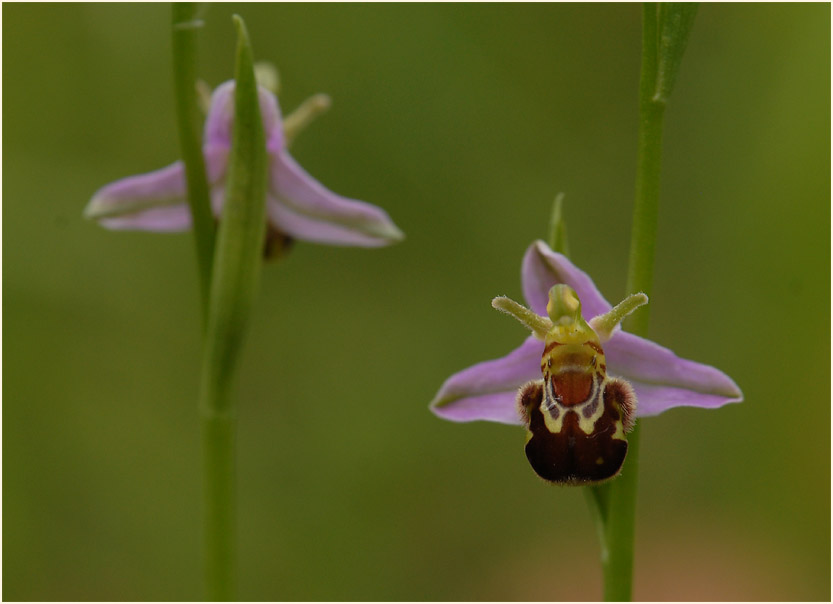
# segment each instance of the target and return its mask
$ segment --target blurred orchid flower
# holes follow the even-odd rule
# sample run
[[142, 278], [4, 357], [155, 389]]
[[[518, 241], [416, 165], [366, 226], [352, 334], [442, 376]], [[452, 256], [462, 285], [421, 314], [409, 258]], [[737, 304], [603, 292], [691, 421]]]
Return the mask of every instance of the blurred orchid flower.
[[[630, 383], [638, 401], [636, 416], [652, 416], [677, 406], [716, 408], [728, 403], [742, 401], [742, 393], [732, 379], [716, 368], [678, 357], [669, 349], [616, 327], [608, 333], [601, 334], [609, 374], [616, 378], [622, 378]], [[441, 418], [459, 422], [482, 420], [511, 424], [526, 424], [517, 404], [519, 388], [532, 381], [541, 379], [541, 366], [544, 343], [533, 334], [521, 346], [502, 358], [480, 363], [455, 374], [446, 380], [431, 403], [431, 410]], [[595, 330], [598, 325], [592, 318], [610, 313], [612, 307], [603, 297], [589, 276], [571, 263], [564, 255], [554, 252], [541, 240], [528, 247], [522, 265], [522, 284], [524, 295], [533, 313], [546, 316], [550, 290], [557, 284], [566, 284], [574, 290], [581, 303], [581, 313]]]
[[[372, 247], [388, 245], [402, 239], [403, 235], [384, 210], [368, 203], [339, 196], [326, 188], [306, 172], [288, 153], [280, 110], [275, 95], [261, 86], [258, 91], [267, 149], [269, 166], [267, 204], [268, 237], [286, 237], [324, 244]], [[104, 186], [92, 198], [84, 212], [86, 217], [97, 221], [106, 228], [157, 231], [181, 231], [191, 228], [191, 216], [186, 197], [186, 182], [183, 163], [179, 161], [157, 171], [125, 178]], [[233, 122], [234, 82], [230, 81], [219, 86], [213, 93], [204, 131], [203, 149], [214, 214], [219, 217], [224, 198], [225, 179], [231, 145]]]

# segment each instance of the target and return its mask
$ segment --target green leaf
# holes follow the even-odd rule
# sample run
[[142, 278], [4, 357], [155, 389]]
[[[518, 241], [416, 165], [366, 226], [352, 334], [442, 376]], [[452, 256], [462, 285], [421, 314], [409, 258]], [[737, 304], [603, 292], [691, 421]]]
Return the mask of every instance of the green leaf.
[[238, 33], [234, 121], [225, 197], [214, 258], [202, 371], [200, 398], [204, 454], [204, 537], [207, 598], [214, 601], [234, 600], [235, 552], [236, 547], [234, 458], [236, 413], [231, 392], [231, 385], [258, 284], [265, 237], [266, 149], [250, 43], [243, 20], [235, 15], [234, 20]]
[[653, 100], [659, 102], [667, 102], [675, 84], [684, 52], [686, 47], [698, 8], [698, 3], [660, 3], [658, 10], [658, 39], [657, 43], [658, 59], [656, 85]]
[[569, 256], [569, 249], [567, 237], [566, 221], [563, 216], [563, 205], [564, 193], [558, 193], [554, 201], [550, 218], [548, 243], [551, 249], [566, 256]]
[[228, 386], [250, 313], [259, 278], [265, 234], [265, 201], [267, 180], [265, 142], [250, 44], [243, 20], [235, 15], [234, 20], [238, 30], [234, 126], [225, 195], [215, 254], [206, 344], [205, 370], [213, 386], [225, 390]]

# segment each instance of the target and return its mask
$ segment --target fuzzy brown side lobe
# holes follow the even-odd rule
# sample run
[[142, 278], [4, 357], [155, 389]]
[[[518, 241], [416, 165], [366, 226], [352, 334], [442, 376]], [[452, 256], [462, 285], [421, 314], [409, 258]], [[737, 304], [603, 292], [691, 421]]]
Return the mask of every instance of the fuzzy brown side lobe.
[[530, 419], [530, 414], [532, 409], [540, 405], [543, 395], [543, 381], [540, 380], [527, 383], [520, 389], [517, 400], [519, 414], [524, 425], [528, 428]]
[[627, 382], [623, 380], [615, 378], [610, 378], [607, 383], [605, 389], [605, 400], [618, 405], [622, 411], [622, 420], [625, 433], [632, 431], [635, 422], [636, 410], [637, 403], [636, 396], [631, 385]]

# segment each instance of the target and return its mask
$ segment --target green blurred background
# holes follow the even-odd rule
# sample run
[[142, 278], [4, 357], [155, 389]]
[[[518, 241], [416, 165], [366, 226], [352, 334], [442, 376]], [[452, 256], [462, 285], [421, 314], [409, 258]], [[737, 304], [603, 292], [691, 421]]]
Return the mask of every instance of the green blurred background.
[[[487, 423], [456, 425], [432, 417], [426, 406], [446, 376], [476, 362], [505, 354], [525, 337], [522, 328], [489, 308], [493, 295], [520, 297], [519, 266], [527, 245], [545, 234], [551, 200], [563, 190], [573, 258], [613, 301], [624, 294], [634, 173], [641, 15], [638, 5], [211, 5], [201, 37], [201, 73], [212, 86], [232, 77], [234, 10], [247, 20], [257, 57], [279, 65], [285, 111], [315, 92], [328, 92], [335, 106], [298, 138], [292, 154], [332, 190], [384, 206], [409, 238], [401, 245], [374, 251], [298, 244], [285, 262], [266, 266], [239, 379], [240, 591], [244, 600], [593, 600], [601, 597], [597, 539], [581, 491], [549, 486], [536, 478], [524, 459], [522, 429]], [[3, 6], [3, 217], [4, 221], [3, 598], [9, 600], [171, 600], [200, 598], [199, 445], [196, 400], [200, 347], [195, 263], [190, 236], [108, 232], [81, 219], [81, 210], [95, 189], [120, 177], [165, 166], [179, 156], [172, 106], [168, 5], [15, 5]], [[680, 409], [643, 421], [635, 598], [694, 600], [828, 600], [830, 596], [830, 5], [705, 5], [700, 10], [667, 119], [651, 337], [684, 356], [719, 366], [741, 385], [747, 402], [715, 411]]]

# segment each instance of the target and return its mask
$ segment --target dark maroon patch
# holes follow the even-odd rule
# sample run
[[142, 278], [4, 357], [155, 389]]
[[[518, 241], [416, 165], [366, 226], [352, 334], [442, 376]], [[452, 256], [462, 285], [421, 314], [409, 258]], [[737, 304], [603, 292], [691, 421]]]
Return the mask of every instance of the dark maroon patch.
[[[578, 414], [572, 411], [565, 413], [560, 433], [554, 434], [548, 430], [539, 406], [528, 404], [524, 407], [528, 415], [528, 428], [532, 435], [525, 448], [527, 458], [537, 474], [546, 480], [559, 484], [580, 485], [604, 481], [618, 475], [627, 453], [627, 441], [611, 438], [616, 431], [616, 423], [620, 418], [619, 406], [615, 396], [605, 400], [605, 410], [595, 425], [595, 430], [589, 435], [580, 430]], [[616, 389], [611, 394], [619, 395], [620, 391]], [[529, 391], [530, 398], [535, 392]]]
[[592, 389], [593, 383], [593, 375], [584, 371], [561, 371], [552, 375], [551, 379], [553, 386], [553, 391], [564, 406], [570, 406], [579, 404], [587, 401]]

